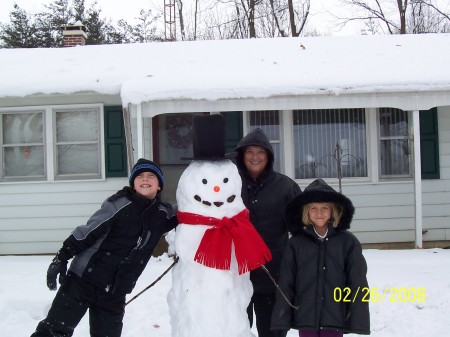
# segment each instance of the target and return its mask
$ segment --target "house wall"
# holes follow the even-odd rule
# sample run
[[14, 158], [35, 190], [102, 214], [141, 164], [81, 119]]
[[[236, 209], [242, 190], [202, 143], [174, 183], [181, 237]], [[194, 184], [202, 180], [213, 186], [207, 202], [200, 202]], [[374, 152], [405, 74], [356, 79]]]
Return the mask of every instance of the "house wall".
[[[415, 242], [415, 212], [414, 185], [412, 180], [407, 182], [379, 182], [371, 184], [345, 185], [342, 191], [351, 198], [356, 208], [355, 216], [352, 225], [352, 232], [364, 243], [411, 242]], [[450, 240], [450, 106], [438, 108], [440, 179], [422, 180], [423, 226], [423, 241], [439, 241]]]
[[[372, 243], [415, 242], [416, 236], [415, 203], [415, 194], [414, 183], [412, 179], [406, 180], [378, 181], [377, 174], [373, 172], [369, 181], [363, 181], [353, 182], [345, 181], [343, 185], [343, 192], [351, 198], [355, 205], [356, 211], [352, 226], [352, 230], [362, 243]], [[423, 241], [435, 241], [450, 240], [450, 209], [449, 204], [450, 194], [450, 107], [444, 107], [438, 109], [438, 116], [440, 151], [440, 166], [441, 180], [422, 180], [423, 204]], [[167, 195], [168, 199], [174, 199], [174, 193], [177, 179], [182, 172], [180, 168], [166, 167], [163, 172], [168, 176]], [[371, 141], [377, 137], [373, 127], [376, 123], [375, 116], [375, 110], [369, 112], [372, 128], [369, 132], [369, 145], [372, 149], [371, 153], [376, 159], [377, 155], [373, 149], [377, 144]], [[146, 154], [150, 155], [151, 140], [144, 131], [144, 145]], [[327, 180], [337, 191], [338, 185], [335, 178]], [[301, 187], [305, 188], [309, 181], [298, 180]], [[288, 157], [286, 166], [289, 168], [290, 162]], [[372, 157], [371, 161], [376, 160]]]
[[[402, 181], [363, 183], [346, 183], [341, 191], [353, 201], [356, 210], [351, 229], [362, 243], [382, 243], [415, 242], [415, 228], [416, 224], [415, 215], [414, 181]], [[450, 106], [438, 108], [439, 145], [440, 179], [422, 180], [422, 205], [423, 219], [422, 223], [423, 235], [423, 241], [443, 241], [450, 240]], [[331, 184], [337, 191], [339, 186]]]
[[352, 223], [351, 230], [359, 239], [363, 243], [409, 242], [415, 241], [415, 220], [414, 197], [414, 183], [411, 181], [407, 182], [391, 183], [381, 182], [372, 184], [348, 185], [343, 188], [343, 193], [351, 199], [355, 207], [355, 215]]
[[423, 228], [426, 232], [424, 235], [424, 240], [450, 240], [450, 106], [438, 108], [439, 155], [440, 167], [440, 180], [423, 180]]
[[105, 199], [127, 184], [127, 178], [115, 178], [102, 181], [90, 181], [23, 183], [5, 183], [1, 185], [0, 202], [0, 254], [28, 254], [55, 253], [61, 246], [62, 242], [77, 225], [85, 224], [88, 219], [100, 206]]
[[[3, 183], [0, 190], [0, 254], [27, 254], [54, 253], [59, 249], [63, 241], [71, 232], [75, 226], [86, 223], [88, 219], [100, 206], [103, 200], [128, 183], [126, 178], [110, 178], [105, 180], [95, 181]], [[347, 183], [343, 185], [343, 192], [351, 198], [355, 205], [356, 211], [352, 226], [352, 230], [362, 243], [415, 242], [414, 181], [398, 181], [396, 182], [363, 182]], [[440, 167], [440, 180], [422, 180], [423, 198], [423, 241], [450, 240], [450, 106], [438, 108]], [[170, 201], [174, 198], [177, 178], [183, 169], [167, 167], [164, 171], [168, 182], [166, 195]], [[146, 118], [144, 122], [144, 147], [143, 152], [145, 157], [152, 158], [151, 139], [151, 120]], [[132, 119], [133, 136], [137, 126]], [[299, 182], [302, 188], [306, 187], [306, 183]], [[135, 137], [132, 146], [137, 149]], [[337, 184], [331, 185], [338, 190]]]

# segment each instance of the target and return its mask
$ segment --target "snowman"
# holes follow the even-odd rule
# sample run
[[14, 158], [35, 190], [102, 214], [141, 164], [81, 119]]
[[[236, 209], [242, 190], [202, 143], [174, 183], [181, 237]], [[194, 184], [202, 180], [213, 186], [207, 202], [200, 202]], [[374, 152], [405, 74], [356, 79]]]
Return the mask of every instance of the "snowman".
[[224, 121], [221, 115], [195, 116], [193, 120], [193, 146], [194, 158], [180, 178], [176, 194], [179, 224], [170, 241], [169, 251], [175, 251], [179, 259], [172, 273], [172, 287], [168, 295], [168, 302], [170, 313], [172, 337], [254, 337], [251, 331], [246, 310], [251, 298], [253, 290], [248, 271], [259, 267], [271, 259], [271, 253], [249, 220], [249, 214], [241, 198], [241, 179], [236, 167], [225, 153], [225, 142]]

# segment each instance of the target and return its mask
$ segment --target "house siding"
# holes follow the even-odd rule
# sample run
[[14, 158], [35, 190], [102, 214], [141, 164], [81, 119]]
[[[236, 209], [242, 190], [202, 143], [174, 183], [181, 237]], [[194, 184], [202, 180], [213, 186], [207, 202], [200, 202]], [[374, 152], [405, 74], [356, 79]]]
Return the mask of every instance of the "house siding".
[[2, 184], [0, 198], [0, 254], [30, 254], [55, 253], [60, 247], [62, 242], [77, 225], [84, 224], [88, 219], [100, 206], [106, 198], [127, 184], [127, 178], [115, 178], [102, 181], [86, 181], [47, 183], [30, 183]]
[[[410, 182], [380, 182], [375, 184], [355, 185], [343, 186], [343, 192], [349, 196], [354, 203], [356, 210], [351, 231], [364, 243], [415, 242], [415, 214], [414, 183]], [[450, 240], [450, 106], [438, 108], [439, 141], [440, 179], [422, 180], [423, 241], [437, 241]]]
[[439, 153], [440, 169], [440, 179], [436, 180], [423, 180], [423, 221], [424, 237], [424, 241], [431, 240], [450, 240], [450, 106], [438, 108]]
[[[110, 178], [99, 181], [2, 183], [0, 198], [0, 254], [52, 254], [60, 248], [62, 242], [71, 232], [75, 226], [85, 223], [107, 197], [128, 183], [126, 178]], [[410, 181], [356, 182], [345, 182], [342, 187], [344, 193], [350, 197], [354, 203], [356, 210], [351, 230], [365, 244], [376, 243], [415, 242], [415, 215], [414, 182]], [[438, 110], [440, 179], [422, 180], [423, 204], [423, 241], [450, 241], [450, 107], [440, 107]], [[152, 158], [151, 119], [144, 119], [144, 156]], [[177, 177], [171, 177], [171, 186], [165, 193], [169, 200], [175, 194]], [[136, 133], [136, 120], [132, 118], [132, 130]], [[133, 147], [136, 151], [139, 146], [135, 143]], [[171, 171], [167, 169], [167, 175], [171, 176]], [[337, 182], [332, 187], [338, 189]], [[139, 156], [135, 151], [134, 156]]]

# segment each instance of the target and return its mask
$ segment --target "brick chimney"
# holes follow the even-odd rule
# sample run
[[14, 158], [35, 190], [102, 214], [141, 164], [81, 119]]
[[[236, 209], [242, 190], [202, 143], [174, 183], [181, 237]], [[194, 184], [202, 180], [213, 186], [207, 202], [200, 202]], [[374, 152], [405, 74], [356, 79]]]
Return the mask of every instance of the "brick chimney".
[[78, 21], [73, 25], [64, 25], [63, 28], [63, 41], [64, 47], [72, 47], [80, 45], [85, 45], [87, 37], [86, 28], [80, 21]]

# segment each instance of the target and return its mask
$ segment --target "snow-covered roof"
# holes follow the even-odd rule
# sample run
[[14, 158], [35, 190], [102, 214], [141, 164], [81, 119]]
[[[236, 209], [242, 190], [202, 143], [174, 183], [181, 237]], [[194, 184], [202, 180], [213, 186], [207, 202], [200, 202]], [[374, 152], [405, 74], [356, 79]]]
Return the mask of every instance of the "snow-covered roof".
[[120, 95], [123, 105], [157, 101], [196, 100], [216, 101], [221, 100], [285, 97], [295, 95], [342, 95], [402, 92], [446, 92], [447, 97], [450, 89], [450, 34], [426, 34], [418, 35], [361, 36], [341, 37], [311, 37], [157, 43], [87, 46], [54, 49], [0, 49], [0, 97], [25, 97], [30, 95], [65, 94], [85, 92], [113, 95]]

